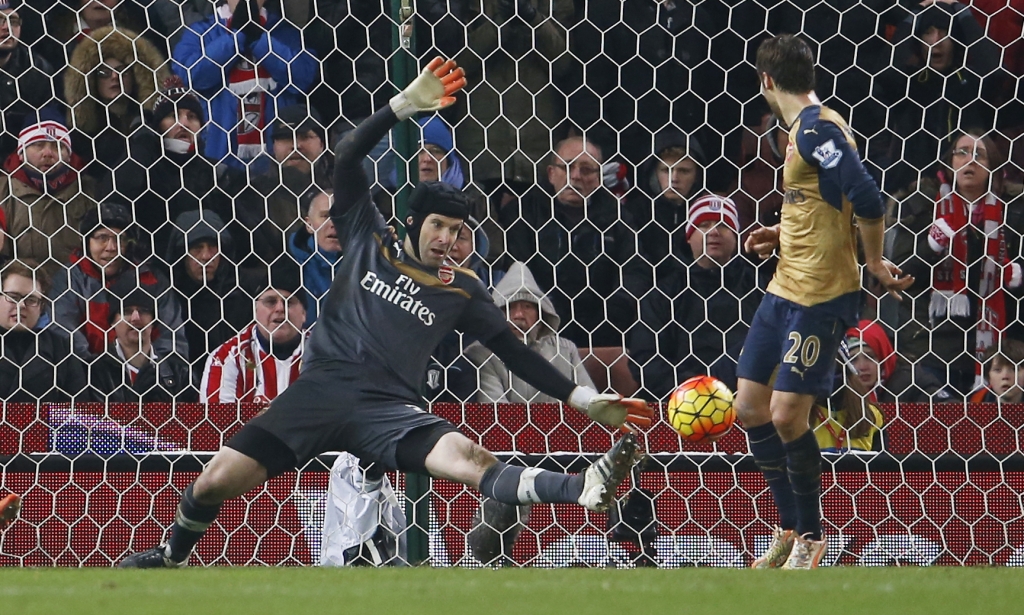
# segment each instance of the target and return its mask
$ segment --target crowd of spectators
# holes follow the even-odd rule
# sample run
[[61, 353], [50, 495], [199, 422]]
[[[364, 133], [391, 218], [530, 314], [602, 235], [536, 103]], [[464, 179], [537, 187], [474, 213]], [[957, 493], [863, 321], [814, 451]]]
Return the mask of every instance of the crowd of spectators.
[[[766, 33], [800, 32], [819, 52], [818, 92], [824, 102], [850, 118], [864, 157], [888, 199], [886, 256], [917, 279], [898, 307], [866, 291], [862, 322], [850, 332], [851, 378], [877, 402], [1020, 401], [1018, 370], [1024, 333], [1021, 309], [1024, 220], [1018, 135], [1024, 133], [1018, 85], [1024, 66], [1024, 7], [1000, 1], [791, 0], [768, 8], [753, 0], [692, 2], [676, 0], [422, 0], [410, 49], [417, 58], [441, 52], [465, 67], [469, 86], [450, 110], [418, 120], [421, 149], [409, 166], [421, 180], [440, 180], [470, 194], [473, 212], [449, 259], [482, 279], [527, 344], [544, 347], [579, 383], [591, 382], [583, 358], [619, 353], [639, 394], [660, 401], [682, 379], [708, 372], [735, 386], [735, 359], [774, 263], [753, 261], [739, 249], [749, 230], [778, 221], [787, 134], [761, 100], [749, 55]], [[0, 394], [1, 401], [267, 401], [290, 383], [344, 250], [329, 214], [334, 145], [346, 130], [392, 96], [390, 2], [382, 0], [0, 0], [0, 264], [2, 268]], [[423, 387], [432, 401], [542, 402], [469, 339], [456, 335], [439, 346]], [[371, 161], [375, 200], [397, 229], [402, 159], [384, 141]]]

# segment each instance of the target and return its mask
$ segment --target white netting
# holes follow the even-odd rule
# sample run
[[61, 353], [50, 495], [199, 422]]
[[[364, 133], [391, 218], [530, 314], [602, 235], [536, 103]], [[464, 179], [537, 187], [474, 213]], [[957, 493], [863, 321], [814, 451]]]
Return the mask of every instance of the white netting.
[[[1024, 477], [1020, 454], [1022, 411], [1016, 365], [1024, 361], [1024, 323], [1019, 316], [1023, 219], [1020, 152], [1023, 1], [952, 2], [677, 0], [424, 0], [404, 3], [378, 0], [267, 0], [263, 18], [208, 0], [0, 0], [0, 258], [5, 264], [0, 311], [0, 494], [21, 493], [24, 513], [0, 538], [0, 565], [107, 565], [159, 541], [183, 489], [211, 454], [296, 377], [301, 360], [300, 330], [313, 325], [340, 253], [328, 213], [333, 147], [347, 130], [378, 108], [432, 56], [454, 57], [467, 71], [468, 86], [451, 109], [396, 130], [366, 161], [377, 205], [399, 225], [411, 173], [455, 184], [471, 195], [473, 236], [456, 245], [455, 255], [511, 305], [525, 279], [548, 299], [535, 316], [552, 330], [531, 343], [564, 372], [602, 389], [662, 402], [675, 384], [708, 372], [735, 386], [735, 359], [774, 265], [737, 253], [746, 231], [779, 220], [786, 136], [761, 98], [752, 61], [759, 42], [777, 33], [800, 33], [817, 53], [817, 91], [823, 102], [849, 119], [867, 166], [887, 198], [886, 255], [918, 280], [898, 305], [867, 283], [856, 367], [878, 399], [885, 426], [862, 446], [883, 452], [828, 456], [823, 487], [830, 562], [1021, 565]], [[567, 506], [534, 506], [509, 558], [524, 565], [743, 565], [763, 549], [775, 516], [739, 428], [714, 445], [686, 446], [662, 420], [645, 438], [652, 458], [631, 488], [629, 522], [609, 532], [606, 517]], [[576, 471], [611, 443], [611, 434], [510, 377], [492, 355], [454, 335], [439, 348], [423, 382], [432, 408], [501, 456]], [[196, 553], [203, 563], [306, 564], [318, 562], [332, 456], [230, 504]], [[409, 557], [443, 565], [478, 565], [466, 547], [479, 496], [458, 486], [393, 477], [410, 521]], [[688, 209], [709, 193], [733, 199], [740, 232], [711, 243], [687, 238]], [[834, 421], [817, 428], [823, 448], [834, 446], [844, 426]], [[278, 356], [265, 353], [260, 336], [274, 338]]]

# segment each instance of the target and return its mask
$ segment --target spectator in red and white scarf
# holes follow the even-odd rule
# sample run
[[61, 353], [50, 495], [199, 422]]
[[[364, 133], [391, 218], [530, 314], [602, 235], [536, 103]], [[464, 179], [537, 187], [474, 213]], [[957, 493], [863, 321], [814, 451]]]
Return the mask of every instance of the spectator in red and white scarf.
[[980, 360], [987, 349], [997, 343], [1008, 324], [1007, 313], [1016, 314], [1016, 309], [1008, 309], [1008, 301], [1012, 301], [1005, 291], [1021, 287], [1022, 273], [1020, 263], [1012, 261], [1007, 252], [1003, 227], [1006, 214], [1005, 202], [1000, 198], [1001, 184], [999, 175], [991, 170], [999, 169], [1005, 158], [993, 139], [976, 130], [955, 137], [949, 160], [952, 176], [940, 186], [933, 222], [928, 233], [928, 246], [938, 259], [933, 271], [931, 293], [928, 313], [932, 327], [932, 348], [936, 352], [940, 345], [957, 351], [939, 358], [951, 363], [951, 384], [962, 392], [968, 392], [980, 384]]
[[298, 267], [281, 263], [271, 270], [270, 285], [257, 296], [255, 303], [255, 322], [224, 343], [208, 357], [200, 388], [200, 401], [207, 403], [269, 403], [298, 378], [306, 335], [303, 328], [306, 317], [306, 296], [300, 285]]
[[211, 124], [207, 127], [205, 156], [241, 168], [266, 153], [272, 125], [278, 109], [301, 102], [316, 78], [318, 65], [313, 55], [303, 48], [300, 32], [281, 17], [264, 9], [265, 0], [226, 0], [209, 19], [190, 25], [173, 51], [174, 71], [193, 89], [209, 101]]

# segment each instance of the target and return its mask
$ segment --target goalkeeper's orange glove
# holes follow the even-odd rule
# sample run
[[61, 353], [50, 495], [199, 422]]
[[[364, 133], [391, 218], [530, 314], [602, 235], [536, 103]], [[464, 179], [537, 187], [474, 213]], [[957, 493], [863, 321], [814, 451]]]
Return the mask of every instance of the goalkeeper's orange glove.
[[571, 406], [585, 413], [595, 421], [615, 427], [622, 427], [627, 422], [640, 427], [649, 427], [652, 423], [654, 412], [643, 399], [625, 398], [617, 394], [601, 394], [589, 387], [579, 386], [573, 390], [568, 402]]
[[440, 57], [436, 57], [423, 70], [404, 90], [391, 99], [390, 105], [399, 120], [405, 120], [422, 111], [436, 111], [449, 106], [455, 102], [454, 94], [466, 85], [464, 71], [452, 60], [445, 61]]

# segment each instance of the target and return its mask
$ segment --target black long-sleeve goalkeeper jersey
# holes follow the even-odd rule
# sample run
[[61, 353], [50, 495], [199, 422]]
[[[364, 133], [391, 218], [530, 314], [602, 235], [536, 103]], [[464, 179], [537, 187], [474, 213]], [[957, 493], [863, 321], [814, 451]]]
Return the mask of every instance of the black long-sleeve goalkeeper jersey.
[[[420, 389], [431, 353], [453, 328], [481, 340], [521, 376], [545, 392], [567, 399], [574, 385], [546, 363], [535, 361], [525, 346], [511, 335], [504, 314], [495, 306], [486, 288], [471, 271], [455, 267], [429, 268], [409, 257], [392, 241], [386, 223], [372, 201], [367, 178], [360, 163], [372, 146], [398, 122], [393, 112], [386, 106], [351, 131], [337, 148], [333, 205], [330, 213], [345, 253], [322, 305], [322, 311], [305, 352], [304, 362], [311, 367], [326, 361], [342, 362], [355, 370], [365, 369], [368, 376], [363, 390], [419, 404]], [[394, 378], [380, 379], [382, 369]]]

